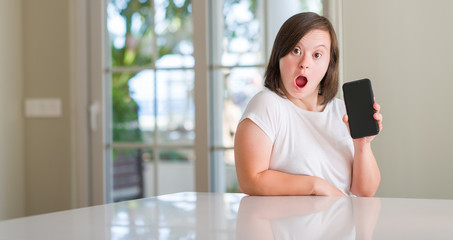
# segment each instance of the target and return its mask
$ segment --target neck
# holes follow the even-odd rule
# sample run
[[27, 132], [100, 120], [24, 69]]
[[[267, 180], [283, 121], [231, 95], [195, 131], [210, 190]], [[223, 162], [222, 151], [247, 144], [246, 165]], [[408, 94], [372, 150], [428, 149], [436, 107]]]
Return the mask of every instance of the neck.
[[323, 100], [323, 97], [320, 95], [316, 94], [315, 96], [303, 99], [299, 99], [290, 97], [287, 98], [297, 106], [302, 109], [308, 111], [316, 112], [320, 112], [324, 111], [325, 105], [322, 104]]

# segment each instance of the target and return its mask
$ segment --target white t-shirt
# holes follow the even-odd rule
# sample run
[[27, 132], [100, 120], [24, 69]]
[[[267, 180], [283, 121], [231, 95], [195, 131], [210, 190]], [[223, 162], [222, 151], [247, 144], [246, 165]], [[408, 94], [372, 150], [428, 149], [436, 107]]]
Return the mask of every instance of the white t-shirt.
[[251, 120], [264, 131], [273, 143], [270, 162], [270, 169], [293, 174], [298, 174], [321, 177], [348, 195], [350, 194], [353, 154], [353, 143], [347, 128], [342, 119], [346, 112], [344, 101], [335, 98], [327, 104], [323, 112], [314, 112], [303, 110], [290, 101], [265, 88], [251, 99], [240, 121], [247, 118]]

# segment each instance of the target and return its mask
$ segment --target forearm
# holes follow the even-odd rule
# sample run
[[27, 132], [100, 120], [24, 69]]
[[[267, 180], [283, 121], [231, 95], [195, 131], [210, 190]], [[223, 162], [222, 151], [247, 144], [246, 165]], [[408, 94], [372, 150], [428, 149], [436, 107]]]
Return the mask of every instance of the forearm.
[[266, 170], [251, 176], [246, 177], [240, 180], [241, 189], [246, 193], [252, 195], [310, 195], [314, 194], [314, 187], [315, 181], [314, 177], [302, 175], [298, 175], [290, 174], [278, 171], [270, 170]]
[[352, 174], [351, 193], [352, 193], [358, 196], [372, 197], [376, 192], [378, 188], [380, 181], [380, 172], [376, 160], [372, 151], [370, 143], [361, 145], [359, 144], [355, 144], [354, 149], [354, 157]]
[[250, 195], [321, 195], [344, 196], [342, 192], [334, 187], [324, 180], [318, 177], [302, 175], [291, 174], [273, 170], [266, 170], [252, 176], [241, 178], [239, 178], [242, 191]]

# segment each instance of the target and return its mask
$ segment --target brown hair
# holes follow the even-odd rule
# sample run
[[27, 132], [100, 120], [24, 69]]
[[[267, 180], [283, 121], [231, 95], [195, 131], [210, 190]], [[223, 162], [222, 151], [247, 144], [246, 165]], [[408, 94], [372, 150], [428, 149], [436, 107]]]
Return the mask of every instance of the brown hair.
[[315, 13], [309, 12], [303, 12], [295, 15], [286, 20], [280, 29], [275, 39], [268, 65], [265, 74], [265, 87], [266, 87], [283, 98], [285, 95], [282, 89], [282, 83], [280, 71], [279, 60], [288, 54], [305, 35], [312, 30], [324, 30], [328, 32], [331, 38], [330, 57], [329, 65], [327, 71], [320, 84], [321, 91], [320, 95], [324, 98], [322, 104], [325, 104], [331, 101], [335, 96], [338, 90], [339, 72], [339, 54], [337, 38], [333, 27], [328, 19]]

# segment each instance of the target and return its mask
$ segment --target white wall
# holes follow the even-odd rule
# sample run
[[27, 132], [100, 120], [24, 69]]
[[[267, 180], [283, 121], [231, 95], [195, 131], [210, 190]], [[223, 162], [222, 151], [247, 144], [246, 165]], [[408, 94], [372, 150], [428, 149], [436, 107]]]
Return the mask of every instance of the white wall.
[[24, 183], [23, 140], [22, 99], [23, 94], [22, 55], [21, 1], [0, 0], [0, 32], [2, 33], [0, 39], [0, 220], [10, 218], [23, 216], [24, 212]]
[[375, 140], [373, 147], [381, 169], [382, 181], [377, 195], [385, 197], [453, 198], [453, 130], [453, 112], [450, 108], [453, 104], [453, 26], [453, 1], [393, 0], [343, 0], [344, 80], [348, 81], [368, 77], [372, 80], [377, 102], [381, 103], [384, 120], [384, 130]]

